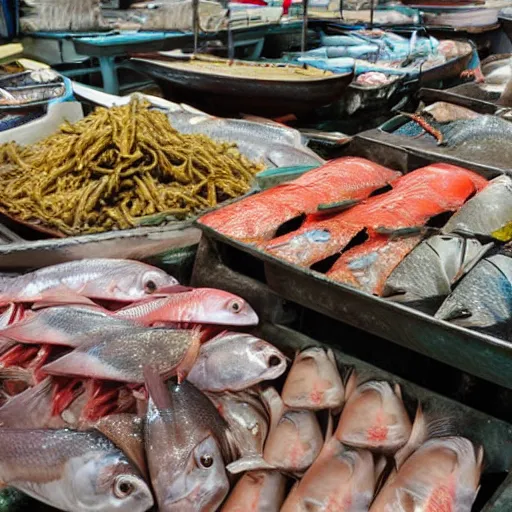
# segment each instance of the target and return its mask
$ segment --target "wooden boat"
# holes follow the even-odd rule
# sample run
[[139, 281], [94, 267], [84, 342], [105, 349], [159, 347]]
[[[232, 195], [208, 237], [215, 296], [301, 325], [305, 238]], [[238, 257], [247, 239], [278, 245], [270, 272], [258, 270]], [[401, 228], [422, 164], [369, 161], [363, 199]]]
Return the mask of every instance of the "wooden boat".
[[166, 97], [199, 106], [210, 112], [241, 112], [274, 117], [286, 114], [307, 112], [321, 106], [330, 104], [342, 97], [353, 77], [353, 72], [342, 74], [336, 74], [311, 67], [286, 64], [230, 60], [204, 55], [188, 56], [181, 54], [163, 53], [137, 55], [132, 58], [134, 68], [152, 77], [162, 89]]

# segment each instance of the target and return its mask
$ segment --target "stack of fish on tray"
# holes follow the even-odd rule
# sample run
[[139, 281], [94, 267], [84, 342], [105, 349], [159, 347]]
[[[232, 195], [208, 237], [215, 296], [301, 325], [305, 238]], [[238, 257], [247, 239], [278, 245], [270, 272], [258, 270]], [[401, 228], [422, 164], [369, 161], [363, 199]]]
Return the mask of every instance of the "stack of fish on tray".
[[439, 41], [432, 37], [419, 37], [416, 31], [409, 39], [396, 34], [378, 29], [379, 30], [366, 30], [350, 31], [343, 35], [328, 36], [321, 33], [321, 47], [308, 51], [304, 54], [291, 55], [299, 62], [330, 71], [344, 73], [355, 67], [355, 84], [366, 86], [376, 86], [389, 84], [401, 77], [416, 78], [422, 71], [442, 65], [451, 60], [472, 53], [470, 44], [448, 40]]
[[[296, 355], [285, 382], [275, 380], [287, 372], [287, 358], [269, 343], [243, 332], [226, 332], [222, 326], [247, 327], [258, 323], [257, 315], [243, 299], [221, 290], [184, 288], [162, 270], [135, 261], [98, 259], [77, 261], [48, 267], [20, 276], [3, 277], [0, 297], [3, 304], [0, 368], [3, 404], [0, 408], [0, 480], [49, 505], [68, 511], [146, 511], [156, 502], [161, 511], [234, 511], [246, 509], [249, 497], [254, 510], [376, 511], [396, 509], [412, 499], [418, 508], [436, 500], [441, 493], [458, 512], [469, 512], [478, 490], [484, 450], [465, 438], [447, 435], [428, 438], [428, 424], [419, 404], [413, 425], [398, 387], [383, 381], [358, 379], [355, 372], [343, 380], [332, 351], [312, 347]], [[456, 492], [445, 494], [448, 478]], [[342, 412], [335, 430], [332, 418]], [[420, 482], [422, 494], [415, 493]]]
[[323, 273], [330, 279], [375, 295], [405, 302], [433, 313], [445, 299], [436, 316], [458, 324], [491, 332], [506, 339], [511, 339], [512, 299], [512, 259], [501, 251], [500, 243], [512, 239], [512, 178], [502, 175], [489, 182], [474, 172], [449, 164], [433, 164], [404, 175], [362, 158], [345, 156], [304, 174], [298, 179], [241, 200], [202, 217], [200, 224], [243, 243], [252, 245], [269, 255], [300, 267]]

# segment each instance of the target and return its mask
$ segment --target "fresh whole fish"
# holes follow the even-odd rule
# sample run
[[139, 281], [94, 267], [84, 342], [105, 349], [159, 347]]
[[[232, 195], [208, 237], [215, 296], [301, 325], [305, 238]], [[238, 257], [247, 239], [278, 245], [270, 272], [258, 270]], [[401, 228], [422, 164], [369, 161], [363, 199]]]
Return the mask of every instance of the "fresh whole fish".
[[152, 328], [133, 327], [119, 330], [94, 332], [85, 337], [78, 347], [68, 354], [44, 366], [43, 371], [52, 375], [74, 376], [134, 383], [143, 383], [143, 365], [155, 366], [161, 374], [168, 377], [176, 374], [185, 376], [196, 359], [200, 343], [200, 332], [196, 330], [178, 330], [162, 328]]
[[135, 325], [130, 321], [116, 318], [98, 308], [92, 308], [72, 305], [70, 306], [55, 306], [32, 312], [21, 321], [0, 330], [0, 339], [12, 340], [20, 343], [39, 344], [52, 344], [73, 347], [77, 347], [85, 335], [94, 331], [118, 329], [126, 329]]
[[149, 396], [149, 401], [145, 427], [145, 441], [149, 472], [157, 500], [160, 512], [215, 512], [229, 491], [229, 483], [224, 465], [230, 460], [226, 425], [211, 402], [191, 384], [186, 381], [179, 385], [170, 384], [167, 388], [156, 373], [146, 368], [146, 384]]
[[371, 507], [369, 512], [383, 512], [405, 510], [417, 511], [452, 510], [458, 512], [470, 512], [478, 491], [483, 459], [483, 449], [475, 452], [475, 448], [469, 440], [461, 437], [447, 437], [428, 440], [400, 466], [397, 474], [391, 476], [377, 496]]
[[397, 234], [412, 229], [416, 231], [431, 218], [444, 212], [458, 209], [468, 198], [487, 184], [486, 180], [475, 173], [462, 168], [448, 164], [433, 164], [405, 175], [396, 180], [391, 191], [374, 197], [346, 211], [324, 219], [316, 215], [310, 215], [300, 229], [259, 245], [267, 252], [296, 265], [309, 266], [341, 251], [357, 234], [366, 229], [371, 237], [374, 233], [381, 234]]
[[280, 512], [307, 512], [311, 510], [318, 512], [361, 512], [367, 510], [373, 497], [375, 485], [375, 471], [373, 457], [370, 451], [348, 448], [339, 441], [333, 437], [327, 441], [318, 457], [302, 478], [291, 491]]
[[[223, 393], [209, 393], [209, 397], [216, 407], [219, 413], [229, 426], [234, 445], [241, 457], [257, 455], [262, 456], [265, 443], [269, 429], [269, 418], [266, 410], [259, 398], [248, 392], [233, 393], [231, 392]], [[2, 410], [0, 407], [0, 414]]]
[[210, 392], [239, 391], [253, 386], [263, 381], [276, 379], [285, 372], [287, 366], [286, 357], [272, 345], [251, 335], [242, 333], [222, 333], [201, 346], [198, 357], [186, 379], [201, 390]]
[[434, 118], [434, 120], [440, 123], [445, 123], [460, 120], [469, 120], [478, 118], [481, 115], [468, 108], [454, 104], [440, 101], [428, 106], [423, 109], [423, 112], [427, 113]]
[[203, 323], [219, 325], [246, 326], [258, 324], [258, 316], [248, 303], [241, 298], [228, 292], [216, 289], [204, 288], [197, 288], [186, 292], [172, 294], [167, 297], [144, 301], [126, 307], [116, 312], [115, 317], [133, 321], [145, 325], [172, 323]]
[[512, 135], [512, 123], [495, 116], [489, 115], [481, 115], [477, 119], [469, 120], [460, 120], [452, 122], [442, 128], [443, 139], [443, 143], [450, 147], [457, 147], [464, 143], [474, 143], [478, 140], [487, 140], [490, 138], [494, 138], [502, 144], [508, 144]]
[[280, 512], [282, 504], [285, 498], [286, 484], [286, 477], [277, 471], [267, 470], [261, 470], [257, 471], [250, 471], [244, 474], [231, 492], [227, 500], [221, 508], [221, 512]]
[[474, 266], [494, 244], [482, 245], [478, 240], [465, 238], [455, 235], [434, 235], [417, 246], [395, 269], [386, 281], [382, 295], [400, 302], [410, 302], [445, 297], [451, 292], [452, 286], [457, 280]]
[[448, 296], [435, 315], [436, 318], [448, 321], [460, 326], [478, 329], [495, 335], [502, 338], [512, 340], [512, 258], [501, 254], [496, 254], [480, 261], [460, 282], [452, 294]]
[[340, 408], [343, 404], [345, 396], [345, 389], [339, 373], [332, 349], [325, 350], [317, 347], [312, 347], [296, 355], [282, 391], [282, 398], [286, 406], [296, 409], [307, 409], [316, 410]]
[[144, 512], [153, 505], [153, 498], [149, 487], [123, 453], [98, 432], [81, 432], [69, 430], [19, 429], [2, 429], [0, 436], [0, 480], [5, 484], [10, 485], [51, 506], [70, 512], [109, 512], [113, 510], [131, 512]]
[[101, 259], [78, 260], [46, 267], [17, 277], [0, 279], [0, 301], [7, 302], [35, 302], [43, 300], [49, 294], [54, 297], [60, 295], [64, 300], [66, 295], [76, 294], [91, 298], [119, 301], [133, 301], [145, 298], [160, 290], [177, 284], [176, 280], [160, 269], [136, 261], [135, 260]]
[[348, 207], [369, 196], [372, 192], [393, 182], [400, 174], [362, 158], [354, 157], [344, 157], [330, 162], [301, 176], [295, 180], [246, 198], [202, 217], [200, 222], [205, 225], [231, 237], [250, 242], [270, 239], [276, 232], [280, 225], [298, 216], [315, 212], [321, 204], [337, 203], [338, 207], [343, 206]]
[[423, 239], [421, 234], [395, 238], [383, 235], [377, 235], [370, 240], [345, 252], [326, 274], [332, 280], [346, 284], [372, 294], [381, 295], [383, 291], [386, 280], [397, 266]]
[[[393, 453], [405, 445], [411, 433], [412, 425], [402, 400], [400, 387], [396, 385], [393, 389], [389, 383], [382, 381], [370, 381], [356, 387], [349, 395], [335, 432], [335, 437], [344, 444], [355, 447], [386, 453]], [[356, 376], [352, 373], [350, 387], [354, 385]]]
[[502, 175], [489, 182], [488, 186], [471, 199], [457, 212], [452, 216], [443, 229], [443, 233], [462, 232], [470, 234], [492, 236], [494, 232], [498, 231], [512, 221], [512, 178], [506, 175]]

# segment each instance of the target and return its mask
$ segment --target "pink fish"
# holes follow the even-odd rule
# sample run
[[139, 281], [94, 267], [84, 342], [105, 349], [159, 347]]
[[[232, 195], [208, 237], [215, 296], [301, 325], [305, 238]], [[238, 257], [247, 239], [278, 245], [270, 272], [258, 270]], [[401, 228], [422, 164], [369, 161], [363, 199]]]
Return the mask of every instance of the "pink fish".
[[147, 326], [155, 324], [178, 323], [207, 324], [241, 326], [258, 325], [258, 317], [249, 304], [241, 298], [228, 292], [216, 289], [204, 288], [199, 288], [179, 293], [175, 293], [167, 297], [149, 300], [128, 306], [116, 312], [115, 317], [136, 322]]

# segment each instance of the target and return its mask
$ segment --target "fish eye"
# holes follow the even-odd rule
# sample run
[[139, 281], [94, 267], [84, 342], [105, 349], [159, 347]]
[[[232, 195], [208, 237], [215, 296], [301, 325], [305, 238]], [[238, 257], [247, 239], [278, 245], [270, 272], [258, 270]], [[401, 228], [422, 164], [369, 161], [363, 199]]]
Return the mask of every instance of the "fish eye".
[[132, 494], [135, 489], [134, 485], [130, 482], [122, 479], [117, 479], [114, 486], [114, 493], [118, 498], [122, 499], [127, 497]]
[[200, 461], [201, 465], [205, 468], [210, 468], [213, 464], [213, 458], [211, 455], [205, 454], [200, 457]]
[[144, 289], [146, 293], [150, 294], [154, 293], [157, 289], [157, 287], [156, 283], [152, 280], [148, 280], [145, 284]]
[[281, 360], [278, 356], [274, 355], [271, 355], [268, 361], [269, 366], [273, 367], [278, 366], [281, 364]]
[[229, 309], [230, 308], [232, 312], [237, 313], [241, 311], [242, 309], [242, 304], [237, 300], [232, 300], [229, 305]]

